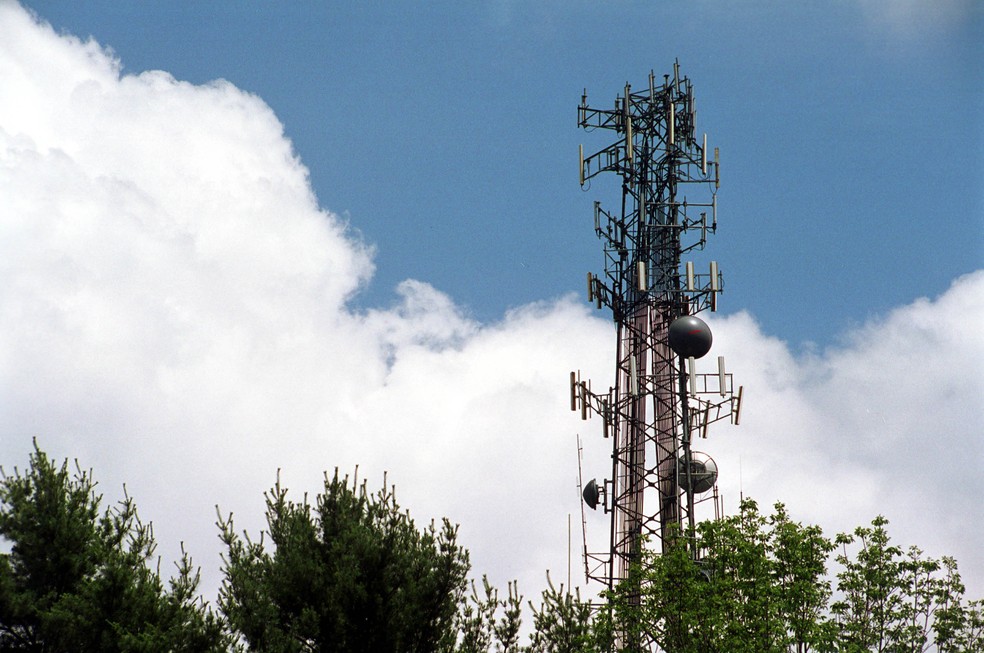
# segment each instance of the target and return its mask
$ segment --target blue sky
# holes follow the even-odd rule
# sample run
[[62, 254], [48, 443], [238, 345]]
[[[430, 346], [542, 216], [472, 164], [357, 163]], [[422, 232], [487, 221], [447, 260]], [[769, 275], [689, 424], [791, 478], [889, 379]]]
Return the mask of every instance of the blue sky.
[[363, 3], [207, 3], [29, 2], [58, 29], [95, 38], [114, 49], [128, 74], [158, 68], [196, 84], [223, 77], [271, 105], [309, 171], [322, 206], [346, 216], [376, 250], [377, 273], [358, 301], [366, 307], [394, 302], [393, 287], [404, 278], [422, 279], [445, 291], [480, 320], [496, 320], [506, 308], [581, 290], [583, 274], [603, 264], [591, 227], [591, 202], [615, 197], [602, 183], [582, 193], [576, 179], [577, 144], [604, 145], [575, 127], [575, 108], [585, 87], [591, 103], [607, 107], [625, 83], [644, 84], [650, 70], [663, 75], [677, 58], [696, 86], [700, 127], [723, 153], [720, 230], [706, 256], [720, 260], [726, 283], [722, 311], [749, 310], [769, 332], [792, 343], [833, 344], [844, 329], [917, 297], [938, 295], [955, 278], [979, 267], [984, 258], [984, 11], [976, 2], [838, 2], [828, 3], [738, 2], [621, 2]]
[[[718, 260], [726, 281], [719, 314], [710, 317], [715, 347], [744, 389], [742, 426], [716, 426], [701, 447], [717, 461], [725, 507], [733, 512], [742, 493], [766, 505], [783, 500], [795, 519], [821, 524], [829, 536], [886, 515], [900, 544], [959, 559], [971, 596], [984, 596], [984, 414], [984, 265], [984, 7], [968, 1], [690, 2], [386, 3], [323, 3], [27, 2], [36, 20], [10, 0], [0, 0], [0, 369], [0, 465], [24, 467], [35, 436], [49, 453], [93, 468], [108, 501], [126, 484], [146, 520], [153, 520], [163, 558], [177, 558], [182, 541], [203, 567], [203, 590], [212, 597], [221, 579], [215, 505], [254, 533], [262, 527], [262, 495], [278, 474], [295, 495], [317, 492], [324, 471], [339, 467], [371, 480], [388, 471], [404, 503], [423, 519], [445, 514], [458, 523], [476, 569], [501, 586], [516, 577], [527, 596], [537, 595], [546, 569], [566, 572], [568, 515], [578, 518], [576, 434], [583, 438], [585, 477], [605, 477], [610, 450], [597, 421], [585, 423], [568, 411], [568, 374], [578, 369], [600, 389], [611, 383], [615, 329], [584, 297], [585, 273], [604, 266], [593, 232], [592, 203], [616, 203], [615, 181], [597, 178], [586, 193], [577, 186], [577, 144], [599, 149], [608, 143], [576, 129], [576, 108], [585, 87], [591, 104], [608, 107], [624, 87], [670, 71], [676, 58], [695, 85], [699, 128], [722, 153], [719, 228], [704, 257]], [[608, 532], [604, 515], [588, 514], [586, 538], [595, 551]]]

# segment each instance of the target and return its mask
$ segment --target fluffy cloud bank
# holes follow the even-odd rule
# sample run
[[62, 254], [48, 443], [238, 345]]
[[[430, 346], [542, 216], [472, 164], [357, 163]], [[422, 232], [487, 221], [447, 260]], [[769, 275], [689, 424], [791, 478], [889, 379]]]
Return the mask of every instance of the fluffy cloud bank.
[[723, 348], [730, 351], [731, 368], [739, 370], [748, 391], [748, 408], [741, 427], [724, 434], [714, 443], [728, 470], [740, 465], [743, 489], [732, 472], [721, 484], [733, 496], [741, 490], [763, 502], [784, 501], [798, 517], [823, 525], [829, 534], [850, 529], [880, 513], [888, 517], [899, 545], [917, 544], [935, 555], [949, 554], [957, 557], [969, 586], [979, 595], [984, 592], [984, 556], [979, 545], [984, 539], [984, 445], [982, 441], [984, 381], [979, 373], [984, 356], [984, 271], [957, 278], [947, 292], [933, 300], [923, 298], [858, 327], [845, 335], [840, 346], [821, 353], [793, 358], [784, 342], [762, 336], [747, 315], [732, 316], [721, 325]]
[[[123, 482], [155, 529], [164, 557], [174, 557], [182, 540], [205, 570], [206, 591], [215, 592], [220, 564], [215, 505], [254, 532], [262, 525], [262, 495], [279, 470], [291, 492], [317, 491], [323, 470], [359, 468], [372, 487], [387, 469], [405, 505], [421, 520], [444, 515], [458, 522], [477, 569], [500, 583], [517, 576], [528, 595], [542, 586], [543, 570], [567, 571], [567, 514], [577, 514], [575, 433], [582, 432], [590, 475], [604, 476], [607, 455], [594, 423], [583, 424], [567, 410], [567, 372], [580, 368], [600, 386], [608, 381], [614, 330], [570, 297], [522, 307], [492, 324], [475, 323], [427, 282], [405, 281], [395, 305], [361, 313], [347, 303], [373, 277], [372, 252], [338, 216], [320, 208], [282, 126], [264, 102], [222, 81], [195, 87], [161, 72], [121, 76], [119, 61], [97, 44], [54, 33], [12, 2], [0, 2], [0, 263], [0, 461], [8, 468], [25, 463], [34, 436], [49, 453], [93, 467], [108, 499], [120, 495]], [[797, 517], [845, 530], [883, 512], [896, 524], [899, 540], [957, 556], [978, 594], [984, 593], [981, 504], [984, 476], [980, 410], [984, 273], [961, 278], [943, 297], [915, 302], [851, 332], [838, 349], [796, 357], [783, 342], [761, 333], [750, 315], [739, 314], [714, 321], [716, 346], [748, 393], [742, 427], [715, 430], [705, 446], [722, 467], [722, 487], [731, 508], [741, 490], [765, 503], [782, 498]], [[598, 515], [589, 515], [589, 529], [604, 532]]]

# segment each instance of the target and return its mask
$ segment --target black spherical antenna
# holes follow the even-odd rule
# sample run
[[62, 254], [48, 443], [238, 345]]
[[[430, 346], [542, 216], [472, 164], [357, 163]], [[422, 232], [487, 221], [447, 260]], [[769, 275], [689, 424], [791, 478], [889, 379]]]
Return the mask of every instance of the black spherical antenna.
[[710, 328], [704, 321], [694, 316], [686, 315], [677, 318], [670, 324], [668, 332], [668, 339], [670, 347], [680, 356], [698, 358], [703, 357], [710, 350], [713, 339]]

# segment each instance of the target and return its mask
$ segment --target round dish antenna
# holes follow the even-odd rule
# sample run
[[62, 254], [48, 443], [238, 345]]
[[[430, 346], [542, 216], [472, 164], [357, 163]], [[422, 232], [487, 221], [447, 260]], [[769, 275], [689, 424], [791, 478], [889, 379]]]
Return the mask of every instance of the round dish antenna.
[[585, 486], [582, 492], [582, 496], [586, 504], [594, 511], [597, 507], [600, 496], [600, 491], [595, 479], [591, 479]]
[[[692, 490], [695, 494], [702, 494], [712, 489], [716, 482], [718, 471], [715, 461], [705, 453], [693, 451], [690, 456], [690, 470], [689, 479]], [[681, 487], [688, 490], [688, 476], [684, 457], [679, 457], [678, 462], [678, 471]]]

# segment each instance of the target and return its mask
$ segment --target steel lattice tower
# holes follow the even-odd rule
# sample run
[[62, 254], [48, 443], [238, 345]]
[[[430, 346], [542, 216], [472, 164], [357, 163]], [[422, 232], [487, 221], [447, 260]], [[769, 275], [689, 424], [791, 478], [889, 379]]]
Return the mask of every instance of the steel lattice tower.
[[708, 236], [717, 229], [718, 149], [708, 158], [706, 134], [698, 139], [693, 87], [677, 65], [659, 84], [651, 72], [647, 88], [635, 93], [628, 84], [610, 109], [589, 108], [585, 92], [578, 110], [578, 126], [588, 131], [608, 130], [615, 141], [593, 154], [580, 153], [580, 181], [583, 188], [601, 173], [613, 173], [621, 178], [620, 206], [611, 211], [594, 202], [594, 227], [604, 246], [605, 270], [602, 275], [587, 274], [588, 300], [611, 311], [617, 330], [614, 386], [606, 392], [596, 392], [576, 373], [571, 373], [571, 407], [585, 419], [598, 415], [612, 447], [612, 476], [601, 484], [592, 480], [581, 489], [586, 504], [593, 509], [600, 503], [611, 517], [609, 550], [589, 553], [585, 539], [585, 575], [612, 588], [626, 578], [644, 540], [663, 551], [674, 528], [685, 534], [693, 532], [695, 503], [713, 500], [715, 516], [719, 514], [715, 464], [709, 457], [690, 450], [693, 439], [707, 437], [708, 425], [726, 418], [738, 424], [742, 389], [733, 392], [732, 378], [720, 357], [714, 373], [698, 374], [695, 359], [705, 355], [712, 339], [705, 323], [692, 317], [705, 310], [715, 311], [723, 284], [717, 264], [711, 261], [707, 272], [697, 272], [687, 253], [704, 249]]

